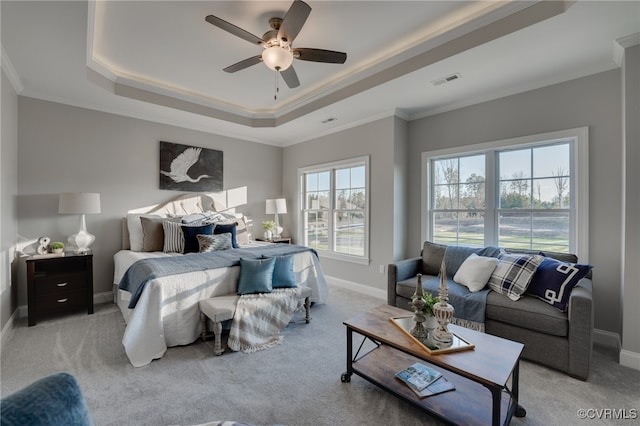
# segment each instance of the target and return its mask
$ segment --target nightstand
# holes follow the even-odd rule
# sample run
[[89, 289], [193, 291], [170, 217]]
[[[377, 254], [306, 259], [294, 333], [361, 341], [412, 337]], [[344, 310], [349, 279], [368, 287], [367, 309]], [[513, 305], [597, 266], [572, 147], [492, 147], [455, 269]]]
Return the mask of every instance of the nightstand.
[[256, 238], [256, 241], [261, 241], [266, 242], [277, 243], [292, 244], [292, 239], [289, 237], [281, 237], [279, 238], [266, 239], [262, 238]]
[[93, 283], [92, 254], [78, 255], [67, 252], [64, 256], [45, 258], [30, 258], [26, 259], [28, 295], [28, 325], [33, 327], [40, 318], [53, 314], [63, 314], [82, 309], [86, 309], [89, 315], [94, 313], [93, 301]]

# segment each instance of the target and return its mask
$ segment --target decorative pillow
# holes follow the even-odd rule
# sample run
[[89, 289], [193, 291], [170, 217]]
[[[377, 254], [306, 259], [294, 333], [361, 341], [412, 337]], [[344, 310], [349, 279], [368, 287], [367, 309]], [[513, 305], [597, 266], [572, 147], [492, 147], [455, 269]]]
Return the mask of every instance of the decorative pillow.
[[237, 223], [223, 224], [216, 223], [212, 233], [214, 234], [231, 233], [232, 237], [232, 248], [239, 248], [236, 236]]
[[223, 233], [225, 234], [211, 235], [204, 235], [200, 234], [196, 236], [199, 244], [199, 252], [210, 252], [214, 251], [227, 250], [232, 248], [231, 235], [230, 233]]
[[586, 276], [592, 268], [592, 265], [577, 264], [566, 262], [562, 262], [546, 256], [538, 268], [527, 291], [527, 293], [535, 296], [552, 305], [563, 312], [567, 312], [569, 296], [572, 290], [582, 278]]
[[507, 296], [514, 301], [519, 300], [526, 290], [530, 283], [538, 267], [545, 258], [540, 255], [510, 254], [502, 254], [498, 256], [499, 261], [488, 282], [490, 289]]
[[467, 287], [472, 292], [477, 292], [481, 290], [486, 286], [488, 281], [496, 267], [498, 263], [498, 259], [493, 257], [478, 256], [477, 254], [473, 253], [465, 260], [456, 273], [453, 278], [454, 281]]
[[422, 252], [423, 264], [423, 273], [427, 275], [431, 275], [436, 276], [438, 275], [441, 267], [442, 261], [444, 258], [447, 246], [425, 241]]
[[162, 218], [158, 215], [140, 214], [135, 214], [131, 213], [127, 215], [127, 228], [129, 235], [129, 240], [130, 250], [138, 252], [143, 250], [143, 233], [141, 221], [141, 217], [154, 218]]
[[205, 225], [199, 226], [191, 226], [182, 224], [181, 227], [183, 233], [184, 239], [184, 244], [183, 253], [197, 253], [200, 249], [198, 240], [196, 235], [212, 235], [214, 225], [212, 224]]
[[206, 225], [213, 222], [212, 218], [213, 212], [205, 212], [201, 213], [195, 213], [184, 216], [180, 219], [183, 224], [188, 224], [194, 226]]
[[159, 217], [149, 217], [141, 216], [140, 221], [142, 226], [143, 242], [141, 251], [146, 252], [163, 251], [164, 243], [164, 232], [162, 224], [165, 218]]
[[293, 269], [294, 260], [292, 255], [285, 256], [281, 256], [275, 257], [275, 264], [273, 274], [273, 288], [294, 288], [298, 286], [295, 280]]
[[256, 293], [268, 293], [272, 292], [272, 286], [273, 272], [275, 264], [275, 258], [250, 259], [240, 258], [240, 269], [238, 287], [237, 293], [240, 295]]
[[183, 233], [181, 227], [181, 223], [166, 220], [162, 222], [164, 234], [164, 242], [163, 251], [166, 253], [183, 253], [184, 247], [184, 238]]

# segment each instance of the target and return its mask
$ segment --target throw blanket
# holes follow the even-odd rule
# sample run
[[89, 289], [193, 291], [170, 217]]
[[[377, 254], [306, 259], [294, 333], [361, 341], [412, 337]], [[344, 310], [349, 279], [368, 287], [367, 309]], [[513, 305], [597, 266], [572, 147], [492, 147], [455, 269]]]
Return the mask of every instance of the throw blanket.
[[[455, 309], [454, 317], [451, 323], [478, 331], [484, 332], [484, 325], [486, 306], [486, 300], [490, 290], [486, 289], [476, 292], [471, 292], [464, 286], [448, 278], [449, 302]], [[434, 296], [438, 296], [440, 277], [428, 279], [423, 282], [423, 288]]]
[[269, 348], [280, 344], [283, 338], [279, 331], [288, 324], [297, 309], [301, 295], [301, 288], [284, 288], [274, 290], [270, 293], [242, 295], [238, 301], [232, 323], [228, 340], [228, 346], [231, 350], [250, 353]]
[[182, 256], [143, 259], [135, 262], [125, 273], [119, 284], [119, 289], [126, 290], [132, 294], [128, 308], [133, 309], [136, 305], [145, 286], [150, 281], [159, 277], [197, 271], [235, 266], [240, 265], [240, 258], [252, 258], [282, 256], [311, 250], [317, 256], [315, 250], [303, 246], [284, 244], [275, 244], [266, 246], [241, 249], [235, 249], [203, 253], [195, 253]]

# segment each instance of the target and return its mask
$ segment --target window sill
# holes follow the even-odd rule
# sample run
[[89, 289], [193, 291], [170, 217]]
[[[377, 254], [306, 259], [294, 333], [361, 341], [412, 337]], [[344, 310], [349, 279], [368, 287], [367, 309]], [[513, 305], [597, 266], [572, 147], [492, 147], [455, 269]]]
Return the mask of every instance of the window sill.
[[316, 251], [321, 259], [323, 258], [335, 260], [363, 265], [370, 265], [370, 259], [363, 257], [349, 255], [329, 252], [318, 250]]

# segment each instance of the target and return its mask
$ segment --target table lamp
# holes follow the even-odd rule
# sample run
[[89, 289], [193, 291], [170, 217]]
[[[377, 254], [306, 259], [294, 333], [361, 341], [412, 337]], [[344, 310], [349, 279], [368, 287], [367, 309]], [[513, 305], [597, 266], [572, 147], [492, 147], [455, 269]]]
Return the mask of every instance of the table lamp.
[[274, 214], [275, 229], [275, 233], [274, 238], [280, 238], [283, 230], [279, 223], [279, 214], [287, 214], [286, 199], [282, 198], [277, 199], [266, 199], [266, 214]]
[[79, 231], [68, 238], [68, 242], [75, 247], [75, 253], [80, 254], [86, 254], [89, 250], [90, 245], [94, 242], [95, 236], [87, 232], [85, 218], [85, 214], [96, 214], [101, 212], [100, 197], [100, 193], [61, 193], [59, 197], [59, 214], [80, 214], [80, 227]]

